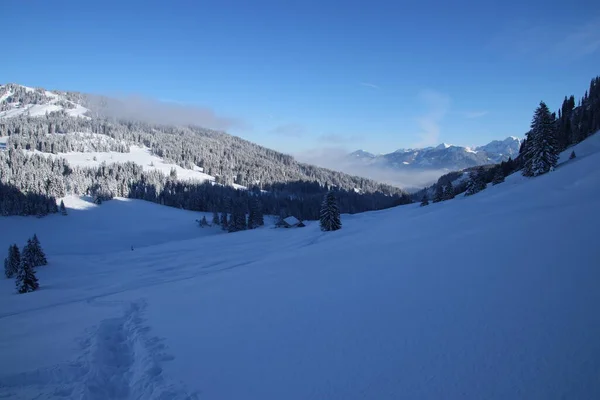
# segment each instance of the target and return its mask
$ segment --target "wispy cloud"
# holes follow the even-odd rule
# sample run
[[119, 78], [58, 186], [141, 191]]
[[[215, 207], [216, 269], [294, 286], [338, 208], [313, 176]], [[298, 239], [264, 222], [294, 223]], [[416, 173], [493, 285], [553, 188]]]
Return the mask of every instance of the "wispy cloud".
[[291, 124], [286, 124], [280, 125], [270, 130], [269, 133], [273, 135], [288, 137], [302, 137], [306, 134], [306, 130], [301, 124]]
[[375, 89], [380, 89], [380, 86], [377, 85], [372, 83], [366, 82], [360, 82], [360, 85], [368, 88]]
[[490, 113], [488, 112], [490, 111], [467, 111], [463, 113], [465, 117], [469, 119], [473, 119], [480, 118]]
[[569, 26], [562, 26], [558, 30], [556, 26], [541, 24], [526, 20], [518, 20], [509, 25], [492, 37], [487, 46], [489, 50], [511, 57], [523, 57], [536, 60], [570, 60], [587, 56], [600, 51], [600, 18], [594, 18], [585, 23]]
[[349, 153], [348, 149], [342, 146], [337, 146], [333, 145], [324, 147], [311, 149], [292, 154], [299, 161], [331, 169], [393, 185], [406, 189], [422, 188], [433, 183], [441, 176], [448, 172], [444, 170], [423, 170], [419, 169], [401, 170], [386, 168], [358, 163], [355, 160], [348, 157]]
[[217, 130], [225, 130], [233, 128], [250, 129], [249, 125], [241, 119], [220, 115], [211, 108], [184, 103], [170, 99], [157, 100], [141, 96], [133, 95], [108, 97], [97, 95], [88, 95], [88, 99], [93, 109], [109, 117], [144, 121], [149, 123], [183, 125], [196, 125]]
[[441, 131], [440, 123], [449, 110], [451, 101], [450, 97], [442, 93], [432, 90], [424, 90], [418, 95], [419, 99], [425, 106], [427, 111], [422, 115], [417, 118], [417, 122], [420, 128], [420, 132], [418, 133], [420, 140], [412, 146], [416, 148], [430, 146], [438, 143]]
[[352, 135], [348, 136], [337, 134], [325, 134], [318, 137], [319, 141], [328, 143], [337, 144], [341, 144], [354, 143], [363, 140], [363, 137], [356, 135]]
[[565, 37], [556, 44], [556, 50], [562, 54], [568, 54], [570, 51], [574, 57], [583, 57], [594, 53], [600, 50], [600, 17], [583, 25], [579, 26], [574, 29]]

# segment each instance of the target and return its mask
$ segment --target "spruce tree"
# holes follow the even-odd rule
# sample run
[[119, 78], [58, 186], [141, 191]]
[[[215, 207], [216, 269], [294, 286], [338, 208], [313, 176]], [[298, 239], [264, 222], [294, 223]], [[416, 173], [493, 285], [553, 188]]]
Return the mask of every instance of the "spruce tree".
[[200, 223], [201, 227], [205, 227], [208, 226], [208, 222], [207, 221], [206, 216], [203, 216]]
[[420, 205], [421, 207], [429, 205], [429, 202], [427, 194], [425, 193], [423, 197]]
[[455, 197], [455, 193], [454, 188], [451, 182], [447, 182], [449, 183], [444, 187], [443, 194], [443, 200], [449, 200], [454, 198]]
[[67, 211], [63, 200], [61, 200], [60, 207], [61, 214], [66, 216], [67, 215]]
[[570, 155], [569, 159], [573, 159], [576, 158], [576, 155], [574, 151], [572, 151]]
[[229, 227], [228, 232], [235, 232], [247, 229], [246, 222], [246, 213], [245, 208], [241, 200], [237, 200], [233, 205], [232, 213], [231, 214], [229, 223]]
[[333, 231], [341, 229], [342, 226], [340, 217], [340, 213], [336, 198], [333, 191], [329, 191], [325, 196], [321, 207], [320, 218], [320, 226], [322, 231]]
[[36, 233], [30, 241], [32, 248], [33, 260], [33, 266], [35, 267], [40, 266], [47, 265], [47, 260], [44, 252], [38, 239]]
[[474, 171], [470, 171], [469, 180], [467, 184], [467, 189], [464, 196], [469, 196], [477, 193], [485, 189], [487, 185], [485, 181], [485, 170], [481, 167]]
[[433, 202], [435, 203], [440, 202], [444, 200], [444, 192], [442, 184], [439, 181], [436, 185], [436, 190], [433, 198]]
[[19, 266], [21, 262], [21, 257], [19, 249], [17, 245], [13, 244], [14, 245], [9, 246], [9, 250], [8, 257], [4, 260], [5, 275], [7, 278], [11, 278], [18, 272]]
[[35, 274], [34, 268], [32, 262], [31, 257], [26, 257], [24, 256], [21, 261], [18, 271], [16, 279], [16, 286], [18, 293], [25, 293], [30, 292], [35, 290], [39, 288], [38, 280]]
[[494, 185], [504, 182], [505, 179], [503, 169], [499, 167], [495, 169], [496, 170], [492, 183]]
[[559, 152], [559, 146], [556, 138], [555, 127], [555, 122], [546, 104], [542, 101], [535, 112], [532, 120], [531, 129], [527, 136], [528, 144], [527, 150], [523, 155], [523, 168], [522, 175], [529, 177], [534, 177], [549, 172], [557, 165]]
[[249, 203], [248, 224], [248, 229], [254, 229], [260, 226], [264, 225], [264, 218], [261, 206], [258, 200], [254, 198], [251, 198]]
[[212, 224], [213, 226], [221, 224], [220, 223], [219, 215], [217, 211], [214, 211], [213, 214], [212, 220]]

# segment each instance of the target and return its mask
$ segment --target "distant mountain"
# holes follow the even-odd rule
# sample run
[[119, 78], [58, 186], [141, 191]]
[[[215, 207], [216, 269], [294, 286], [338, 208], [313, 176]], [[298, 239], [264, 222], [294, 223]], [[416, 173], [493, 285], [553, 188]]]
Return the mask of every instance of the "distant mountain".
[[437, 146], [418, 149], [399, 149], [391, 153], [376, 155], [363, 150], [356, 150], [347, 157], [355, 162], [373, 166], [397, 169], [442, 169], [455, 170], [504, 161], [511, 157], [517, 156], [522, 140], [512, 136], [502, 140], [495, 140], [483, 146], [473, 148], [451, 145], [444, 143]]

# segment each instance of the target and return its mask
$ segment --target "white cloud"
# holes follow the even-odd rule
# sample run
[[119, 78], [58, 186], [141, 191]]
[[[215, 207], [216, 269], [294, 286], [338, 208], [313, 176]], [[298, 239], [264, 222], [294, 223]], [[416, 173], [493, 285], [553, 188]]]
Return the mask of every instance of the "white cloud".
[[367, 178], [380, 182], [392, 185], [405, 189], [412, 189], [425, 187], [435, 182], [441, 176], [449, 171], [444, 170], [421, 170], [417, 169], [403, 170], [399, 170], [388, 168], [383, 168], [371, 165], [366, 165], [359, 163], [348, 157], [349, 153], [347, 148], [340, 146], [331, 146], [327, 147], [311, 149], [293, 154], [298, 161]]
[[306, 133], [305, 129], [302, 125], [298, 124], [284, 124], [278, 126], [274, 128], [269, 131], [270, 134], [279, 136], [288, 137], [303, 137]]
[[489, 42], [487, 46], [489, 50], [512, 57], [525, 57], [530, 59], [548, 61], [558, 61], [571, 60], [590, 55], [600, 50], [600, 18], [596, 17], [584, 23], [568, 26], [555, 26], [521, 19], [513, 22], [495, 35]]
[[380, 86], [377, 85], [372, 83], [366, 82], [360, 82], [360, 85], [366, 87], [373, 89], [380, 89]]
[[225, 130], [236, 127], [248, 128], [244, 121], [235, 118], [218, 115], [215, 111], [207, 107], [185, 104], [172, 100], [158, 100], [134, 95], [118, 97], [108, 97], [93, 95], [88, 95], [88, 101], [92, 104], [92, 108], [96, 108], [109, 117], [144, 121], [149, 123], [183, 125], [196, 125], [217, 130]]
[[474, 119], [482, 117], [490, 113], [487, 111], [466, 111], [465, 113], [464, 111], [464, 116], [469, 119]]
[[419, 133], [420, 140], [412, 146], [417, 148], [430, 146], [438, 143], [441, 131], [440, 123], [449, 110], [451, 101], [450, 97], [442, 93], [432, 90], [423, 90], [419, 95], [419, 100], [425, 105], [427, 110], [426, 113], [416, 118], [421, 131]]

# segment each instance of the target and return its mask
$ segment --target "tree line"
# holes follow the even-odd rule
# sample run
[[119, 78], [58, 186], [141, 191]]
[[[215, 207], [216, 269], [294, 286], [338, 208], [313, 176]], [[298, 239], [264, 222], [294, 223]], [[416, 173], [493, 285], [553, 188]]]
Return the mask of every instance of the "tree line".
[[65, 159], [37, 154], [27, 154], [18, 150], [11, 149], [0, 153], [0, 191], [11, 194], [0, 201], [0, 214], [5, 215], [43, 215], [58, 211], [55, 199], [69, 194], [94, 196], [99, 203], [115, 197], [139, 199], [188, 210], [226, 213], [231, 214], [234, 202], [247, 212], [256, 198], [263, 214], [290, 215], [309, 220], [319, 218], [321, 199], [328, 190], [336, 191], [342, 212], [351, 213], [387, 208], [412, 202], [407, 194], [361, 193], [322, 184], [316, 181], [301, 181], [281, 183], [262, 186], [252, 186], [247, 190], [239, 190], [232, 187], [211, 182], [178, 181], [174, 177], [155, 170], [144, 171], [143, 167], [132, 162], [100, 165], [96, 167], [71, 167]]

